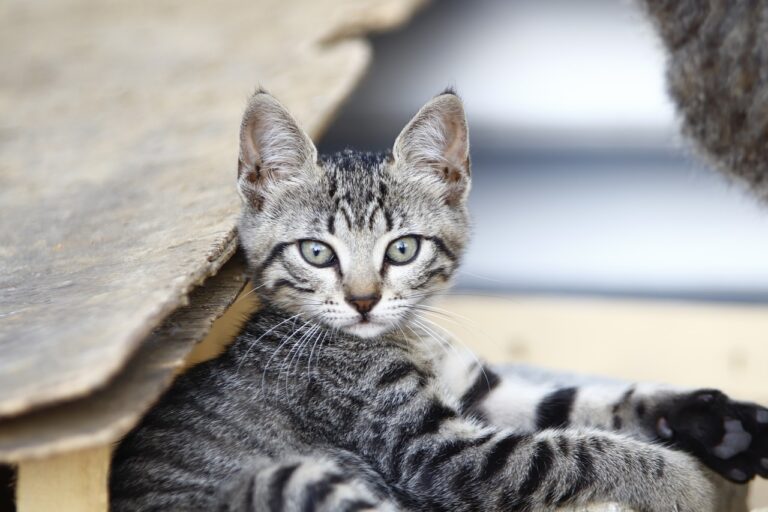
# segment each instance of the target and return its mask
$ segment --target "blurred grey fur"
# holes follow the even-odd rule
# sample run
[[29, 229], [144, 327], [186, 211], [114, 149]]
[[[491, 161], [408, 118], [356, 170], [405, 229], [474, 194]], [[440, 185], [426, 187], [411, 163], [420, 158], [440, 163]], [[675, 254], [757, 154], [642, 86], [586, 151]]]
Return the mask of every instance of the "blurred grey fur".
[[640, 0], [655, 24], [668, 53], [667, 86], [682, 119], [684, 133], [693, 140], [699, 150], [721, 171], [746, 183], [764, 201], [768, 201], [768, 2], [757, 0]]

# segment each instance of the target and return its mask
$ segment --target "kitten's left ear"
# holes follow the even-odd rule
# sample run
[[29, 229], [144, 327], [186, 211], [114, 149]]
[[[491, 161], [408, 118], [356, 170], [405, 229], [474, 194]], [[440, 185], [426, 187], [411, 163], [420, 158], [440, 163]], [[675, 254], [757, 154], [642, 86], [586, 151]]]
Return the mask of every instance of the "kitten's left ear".
[[402, 172], [406, 172], [416, 177], [424, 177], [437, 178], [445, 188], [445, 197], [448, 204], [455, 206], [464, 201], [469, 191], [471, 173], [469, 155], [468, 128], [462, 101], [451, 90], [435, 97], [420, 110], [402, 131], [396, 140], [393, 151], [396, 163]]

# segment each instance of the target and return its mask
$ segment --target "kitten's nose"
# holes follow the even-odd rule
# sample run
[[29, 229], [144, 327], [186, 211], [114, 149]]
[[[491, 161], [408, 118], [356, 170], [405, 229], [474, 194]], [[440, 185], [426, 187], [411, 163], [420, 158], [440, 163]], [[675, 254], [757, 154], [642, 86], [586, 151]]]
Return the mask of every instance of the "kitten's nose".
[[372, 295], [358, 296], [347, 296], [346, 301], [354, 307], [361, 315], [365, 315], [372, 310], [374, 306], [378, 303], [381, 298], [381, 294], [370, 294]]

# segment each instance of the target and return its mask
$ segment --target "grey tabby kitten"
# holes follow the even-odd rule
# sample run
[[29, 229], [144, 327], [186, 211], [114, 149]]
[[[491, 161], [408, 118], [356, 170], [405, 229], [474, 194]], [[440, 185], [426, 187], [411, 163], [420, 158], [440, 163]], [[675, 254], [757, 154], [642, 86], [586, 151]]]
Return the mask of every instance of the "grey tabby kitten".
[[732, 401], [715, 390], [683, 391], [660, 387], [584, 382], [513, 367], [500, 375], [458, 352], [441, 350], [430, 327], [413, 318], [431, 296], [446, 289], [459, 264], [468, 236], [467, 196], [470, 186], [468, 134], [462, 103], [450, 90], [427, 103], [400, 133], [390, 154], [346, 152], [320, 158], [310, 140], [275, 98], [260, 91], [251, 98], [242, 122], [238, 185], [244, 206], [238, 229], [264, 308], [249, 319], [240, 335], [224, 354], [185, 373], [115, 452], [110, 484], [114, 511], [189, 510], [251, 511], [460, 510], [551, 510], [561, 505], [614, 500], [647, 512], [714, 512], [712, 491], [700, 462], [737, 483], [768, 473], [768, 409]]

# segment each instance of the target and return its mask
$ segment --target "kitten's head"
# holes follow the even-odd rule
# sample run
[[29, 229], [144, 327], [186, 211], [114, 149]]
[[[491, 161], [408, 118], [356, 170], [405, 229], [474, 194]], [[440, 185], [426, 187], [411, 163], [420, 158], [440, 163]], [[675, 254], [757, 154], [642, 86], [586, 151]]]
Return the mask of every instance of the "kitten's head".
[[469, 235], [466, 197], [471, 185], [467, 126], [461, 100], [450, 91], [435, 97], [420, 110], [399, 135], [391, 152], [376, 154], [347, 151], [319, 158], [312, 142], [278, 101], [268, 94], [259, 91], [250, 100], [241, 126], [238, 188], [244, 204], [238, 228], [241, 241], [255, 275], [254, 283], [263, 299], [287, 311], [361, 337], [373, 337], [405, 323], [417, 306], [435, 292], [445, 289], [456, 270]]

